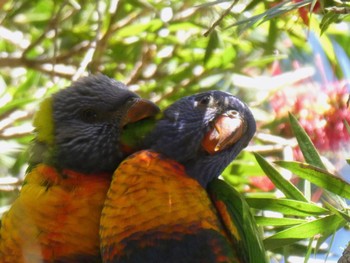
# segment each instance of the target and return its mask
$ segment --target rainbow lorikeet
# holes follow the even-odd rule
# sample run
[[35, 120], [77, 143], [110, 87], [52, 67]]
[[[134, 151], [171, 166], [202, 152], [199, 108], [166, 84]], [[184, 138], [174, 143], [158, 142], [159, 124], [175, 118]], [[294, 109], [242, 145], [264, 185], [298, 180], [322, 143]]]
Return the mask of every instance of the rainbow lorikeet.
[[226, 167], [250, 141], [256, 130], [255, 120], [247, 105], [231, 94], [219, 91], [213, 91], [182, 98], [167, 108], [146, 141], [145, 150], [134, 154], [122, 162], [115, 172], [102, 212], [100, 232], [101, 238], [101, 252], [104, 262], [175, 262], [179, 263], [192, 262], [208, 263], [219, 262], [266, 262], [265, 252], [253, 217], [247, 204], [233, 188], [217, 178]]
[[[113, 172], [121, 161], [132, 152], [138, 150], [138, 144], [135, 140], [132, 146], [125, 143], [121, 138], [124, 131], [131, 123], [136, 130], [138, 122], [152, 122], [152, 118], [159, 112], [158, 107], [149, 101], [143, 99], [127, 89], [123, 84], [102, 75], [97, 75], [84, 78], [74, 83], [69, 87], [60, 91], [43, 101], [34, 119], [36, 134], [31, 151], [30, 165], [19, 195], [1, 221], [0, 238], [0, 262], [32, 262], [101, 262], [99, 251], [99, 221], [103, 204], [112, 176]], [[141, 132], [139, 140], [146, 134]]]

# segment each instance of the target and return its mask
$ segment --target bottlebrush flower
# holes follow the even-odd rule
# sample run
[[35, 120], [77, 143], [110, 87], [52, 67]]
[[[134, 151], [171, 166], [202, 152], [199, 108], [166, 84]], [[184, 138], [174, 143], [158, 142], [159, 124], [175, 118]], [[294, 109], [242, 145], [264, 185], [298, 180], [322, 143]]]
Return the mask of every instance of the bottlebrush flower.
[[[310, 10], [310, 5], [305, 6], [298, 8], [298, 11], [299, 15], [303, 21], [305, 25], [309, 26], [309, 14], [310, 12], [314, 13], [318, 13], [321, 7], [320, 3], [321, 2], [317, 1], [314, 6], [312, 10]], [[293, 2], [298, 3], [296, 2], [301, 2], [301, 0], [293, 0]]]
[[336, 151], [340, 149], [343, 143], [349, 142], [350, 136], [344, 124], [344, 119], [350, 124], [350, 113], [346, 104], [348, 97], [348, 90], [344, 81], [338, 81], [322, 86], [316, 83], [303, 83], [280, 91], [274, 94], [271, 99], [271, 106], [277, 117], [277, 123], [280, 122], [277, 127], [278, 133], [284, 136], [289, 137], [293, 135], [288, 120], [288, 112], [293, 113], [298, 119], [301, 125], [310, 137], [317, 149], [321, 151]]

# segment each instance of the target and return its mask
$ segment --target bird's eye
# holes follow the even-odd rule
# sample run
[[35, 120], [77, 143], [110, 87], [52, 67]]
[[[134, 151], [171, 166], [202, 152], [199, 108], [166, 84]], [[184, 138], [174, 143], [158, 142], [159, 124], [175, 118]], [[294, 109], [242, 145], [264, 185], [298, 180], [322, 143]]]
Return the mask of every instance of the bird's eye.
[[97, 117], [97, 113], [94, 109], [88, 108], [83, 110], [82, 110], [80, 114], [82, 119], [87, 122], [92, 122], [96, 121]]
[[201, 97], [197, 99], [196, 98], [197, 106], [208, 106], [210, 104], [211, 100], [211, 96], [208, 95], [206, 96]]

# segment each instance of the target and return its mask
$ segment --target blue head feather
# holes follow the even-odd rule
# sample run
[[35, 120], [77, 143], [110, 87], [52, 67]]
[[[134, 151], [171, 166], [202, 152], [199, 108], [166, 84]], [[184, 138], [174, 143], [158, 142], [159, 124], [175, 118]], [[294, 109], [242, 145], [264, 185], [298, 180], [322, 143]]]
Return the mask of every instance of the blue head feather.
[[[256, 130], [256, 125], [255, 120], [248, 106], [236, 97], [228, 93], [220, 91], [210, 91], [182, 98], [167, 108], [164, 112], [163, 117], [157, 124], [147, 143], [150, 148], [169, 157], [179, 162], [185, 166], [187, 174], [197, 180], [204, 188], [213, 179], [219, 176], [222, 172], [248, 144], [252, 138]], [[220, 115], [231, 110], [236, 110], [243, 118], [247, 127], [241, 138], [228, 148], [211, 155], [204, 151], [202, 144], [202, 140], [211, 127], [213, 121]]]

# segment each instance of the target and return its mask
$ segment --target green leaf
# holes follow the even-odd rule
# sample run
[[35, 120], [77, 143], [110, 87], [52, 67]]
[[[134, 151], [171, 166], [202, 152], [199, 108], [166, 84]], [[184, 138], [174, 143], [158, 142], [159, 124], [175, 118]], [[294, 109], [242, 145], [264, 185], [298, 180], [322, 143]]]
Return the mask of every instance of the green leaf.
[[311, 164], [320, 168], [326, 169], [314, 145], [309, 137], [305, 131], [301, 126], [293, 114], [289, 113], [289, 117], [292, 128], [295, 136], [298, 142], [298, 144], [300, 148], [307, 163]]
[[278, 161], [275, 163], [284, 168], [289, 170], [298, 176], [309, 181], [322, 188], [329, 190], [329, 191], [348, 199], [350, 199], [350, 184], [341, 178], [337, 177], [325, 170], [311, 165], [297, 162]]
[[133, 36], [139, 36], [146, 33], [147, 32], [148, 33], [153, 32], [159, 29], [163, 24], [161, 20], [159, 19], [155, 19], [153, 20], [152, 20], [147, 23], [133, 24], [126, 26], [122, 28], [118, 31], [118, 36], [123, 38]]
[[228, 166], [225, 169], [222, 173], [222, 175], [225, 179], [226, 180], [232, 182], [243, 181], [248, 184], [248, 180], [247, 177], [254, 176], [265, 176], [264, 172], [263, 172], [252, 153], [245, 151], [244, 151], [239, 155], [240, 156], [236, 159]]
[[346, 222], [342, 218], [335, 215], [331, 215], [318, 219], [293, 227], [287, 229], [279, 232], [265, 239], [264, 242], [266, 249], [273, 249], [291, 244], [303, 239], [315, 237], [313, 236], [321, 234], [319, 235], [327, 236], [339, 229], [340, 227], [344, 226]]
[[320, 24], [321, 35], [326, 31], [330, 24], [337, 21], [340, 15], [333, 12], [329, 12], [324, 15]]
[[210, 59], [213, 54], [215, 49], [218, 47], [219, 41], [218, 33], [215, 31], [213, 31], [210, 35], [207, 47], [205, 53], [204, 60], [204, 64], [206, 64], [209, 59]]
[[291, 183], [287, 180], [270, 164], [260, 155], [258, 153], [254, 153], [256, 159], [260, 166], [266, 174], [279, 190], [281, 190], [285, 195], [288, 198], [306, 202], [308, 201], [298, 189]]
[[306, 252], [304, 260], [304, 263], [307, 263], [310, 257], [311, 253], [313, 249], [313, 242], [315, 238], [310, 238], [309, 241]]
[[19, 99], [18, 99], [11, 101], [0, 108], [0, 116], [2, 116], [13, 110], [17, 109], [24, 106], [29, 103], [35, 101], [35, 99], [33, 98], [21, 98]]
[[329, 203], [325, 201], [323, 203], [324, 207], [330, 211], [330, 212], [335, 214], [339, 216], [339, 217], [343, 217], [346, 221], [350, 222], [350, 215], [348, 213], [348, 206], [344, 198], [344, 203], [341, 207], [344, 209], [340, 210], [339, 210], [335, 207]]
[[304, 219], [290, 218], [284, 218], [286, 217], [280, 218], [269, 217], [261, 216], [255, 216], [256, 223], [261, 226], [280, 226], [297, 225], [299, 224], [308, 222], [308, 221]]
[[350, 125], [349, 124], [345, 119], [344, 122], [347, 132], [350, 134]]
[[278, 55], [264, 56], [254, 59], [253, 59], [247, 63], [247, 67], [262, 67], [272, 63], [273, 61], [286, 59], [288, 56], [284, 54], [280, 54], [282, 55]]
[[329, 212], [328, 210], [314, 204], [306, 202], [299, 201], [288, 199], [262, 198], [246, 198], [247, 201], [250, 207], [257, 209], [264, 210], [273, 211], [281, 213], [287, 215], [300, 216], [305, 217], [315, 215], [313, 216], [328, 214]]
[[198, 30], [198, 32], [201, 28], [197, 25], [194, 23], [190, 21], [186, 21], [184, 22], [176, 22], [169, 25], [168, 28], [170, 32], [175, 32], [183, 30]]
[[254, 26], [258, 23], [260, 24], [279, 16], [281, 16], [286, 13], [296, 9], [307, 5], [311, 3], [311, 0], [302, 0], [304, 1], [295, 2], [289, 1], [285, 1], [275, 5], [264, 12], [254, 16], [247, 18], [249, 19], [244, 19], [234, 23], [228, 27], [240, 26], [238, 25], [244, 25], [243, 29], [242, 27], [242, 32]]
[[[269, 262], [264, 259], [266, 256], [266, 252], [263, 245], [259, 230], [249, 206], [241, 194], [222, 180], [218, 179], [214, 179], [208, 184], [207, 191], [213, 202], [216, 207], [217, 212], [221, 215], [224, 223], [228, 228], [229, 230], [228, 236], [233, 240], [238, 243], [238, 248], [247, 260], [247, 262]], [[230, 228], [233, 224], [234, 228]]]

